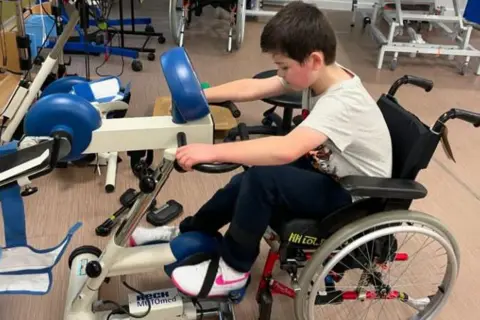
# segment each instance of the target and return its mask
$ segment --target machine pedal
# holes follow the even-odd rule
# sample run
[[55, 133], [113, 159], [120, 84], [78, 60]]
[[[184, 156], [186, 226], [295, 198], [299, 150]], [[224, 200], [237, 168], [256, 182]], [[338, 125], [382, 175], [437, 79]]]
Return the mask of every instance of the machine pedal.
[[152, 207], [150, 211], [147, 213], [146, 220], [151, 224], [155, 226], [162, 226], [167, 224], [180, 215], [183, 211], [183, 206], [175, 200], [168, 200], [164, 205], [158, 208]]

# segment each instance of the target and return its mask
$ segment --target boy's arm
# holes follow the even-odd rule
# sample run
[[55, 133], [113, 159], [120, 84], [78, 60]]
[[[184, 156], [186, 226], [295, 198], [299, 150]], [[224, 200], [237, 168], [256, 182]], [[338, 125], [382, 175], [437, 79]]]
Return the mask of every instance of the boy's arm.
[[284, 93], [288, 90], [280, 77], [275, 76], [270, 78], [260, 79], [243, 79], [237, 80], [213, 87], [205, 89], [204, 92], [208, 102], [213, 103], [218, 103], [227, 101], [238, 102], [242, 102], [260, 100], [264, 98], [276, 96]]
[[328, 137], [320, 131], [305, 127], [297, 127], [285, 136], [275, 136], [231, 143], [226, 143], [214, 145], [214, 154], [215, 162], [223, 162], [238, 163], [251, 166], [280, 165], [290, 163], [294, 161], [327, 141]]

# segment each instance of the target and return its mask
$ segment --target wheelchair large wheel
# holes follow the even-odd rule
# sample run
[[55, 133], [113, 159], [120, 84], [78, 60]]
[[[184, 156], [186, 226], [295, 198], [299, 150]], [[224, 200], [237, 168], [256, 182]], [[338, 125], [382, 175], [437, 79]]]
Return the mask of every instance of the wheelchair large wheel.
[[[416, 320], [431, 319], [441, 311], [451, 293], [458, 274], [460, 259], [458, 246], [452, 235], [436, 218], [423, 213], [411, 211], [392, 211], [375, 214], [350, 224], [335, 233], [325, 241], [312, 257], [300, 276], [299, 283], [301, 290], [296, 293], [295, 304], [295, 313], [297, 320], [328, 319], [407, 319]], [[438, 282], [430, 283], [427, 277], [440, 275]], [[410, 284], [401, 279], [406, 273], [411, 274]], [[426, 257], [418, 257], [419, 252], [425, 249]], [[416, 288], [424, 285], [428, 286], [426, 290]], [[420, 239], [410, 242], [417, 235]], [[413, 253], [402, 253], [410, 249]], [[413, 262], [421, 265], [412, 267]], [[438, 245], [431, 247], [434, 242]]]
[[169, 26], [173, 41], [177, 45], [181, 47], [183, 46], [184, 36], [185, 29], [187, 20], [187, 14], [186, 9], [183, 5], [183, 0], [169, 0]]
[[244, 0], [238, 0], [237, 3], [237, 7], [235, 31], [235, 41], [236, 49], [239, 50], [243, 42], [245, 29], [246, 11], [246, 1]]

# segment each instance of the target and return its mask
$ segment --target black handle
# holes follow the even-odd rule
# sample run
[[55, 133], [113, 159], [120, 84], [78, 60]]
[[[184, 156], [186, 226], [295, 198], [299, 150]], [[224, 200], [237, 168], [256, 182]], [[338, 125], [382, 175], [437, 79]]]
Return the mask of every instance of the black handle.
[[426, 92], [430, 92], [433, 88], [433, 81], [431, 81], [431, 80], [419, 77], [410, 75], [406, 75], [406, 83], [409, 84], [417, 86], [424, 89]]
[[235, 118], [239, 118], [241, 115], [241, 113], [237, 106], [231, 101], [227, 101], [217, 104], [216, 105], [229, 109], [232, 114], [234, 117]]
[[460, 109], [453, 108], [448, 111], [442, 114], [437, 120], [432, 128], [432, 132], [441, 132], [445, 126], [448, 121], [452, 119], [459, 119], [471, 123], [475, 127], [480, 127], [480, 114], [471, 111]]
[[[216, 174], [229, 172], [235, 170], [241, 166], [239, 164], [223, 163], [219, 163], [217, 164], [198, 164], [193, 166], [192, 168], [200, 172], [208, 173], [212, 173]], [[177, 135], [177, 141], [178, 147], [184, 146], [187, 144], [185, 132], [179, 132]], [[174, 168], [179, 172], [185, 172], [181, 166], [175, 160], [174, 164]]]
[[461, 109], [450, 109], [453, 113], [453, 115], [452, 119], [457, 118], [470, 123], [474, 125], [475, 127], [479, 127], [480, 125], [480, 114], [475, 112], [470, 111]]
[[391, 87], [388, 93], [390, 96], [394, 96], [400, 87], [401, 86], [405, 84], [409, 84], [422, 88], [427, 92], [430, 92], [433, 88], [434, 84], [431, 80], [411, 75], [404, 75], [404, 76], [395, 81], [393, 85]]

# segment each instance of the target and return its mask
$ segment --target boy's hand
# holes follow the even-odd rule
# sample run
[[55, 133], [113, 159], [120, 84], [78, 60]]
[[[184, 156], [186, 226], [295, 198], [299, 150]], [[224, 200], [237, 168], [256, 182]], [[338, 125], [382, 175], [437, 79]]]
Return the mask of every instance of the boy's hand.
[[178, 148], [176, 154], [176, 159], [178, 163], [184, 170], [188, 171], [192, 171], [192, 166], [201, 163], [211, 163], [216, 161], [215, 156], [215, 149], [214, 145], [210, 144], [191, 144]]

